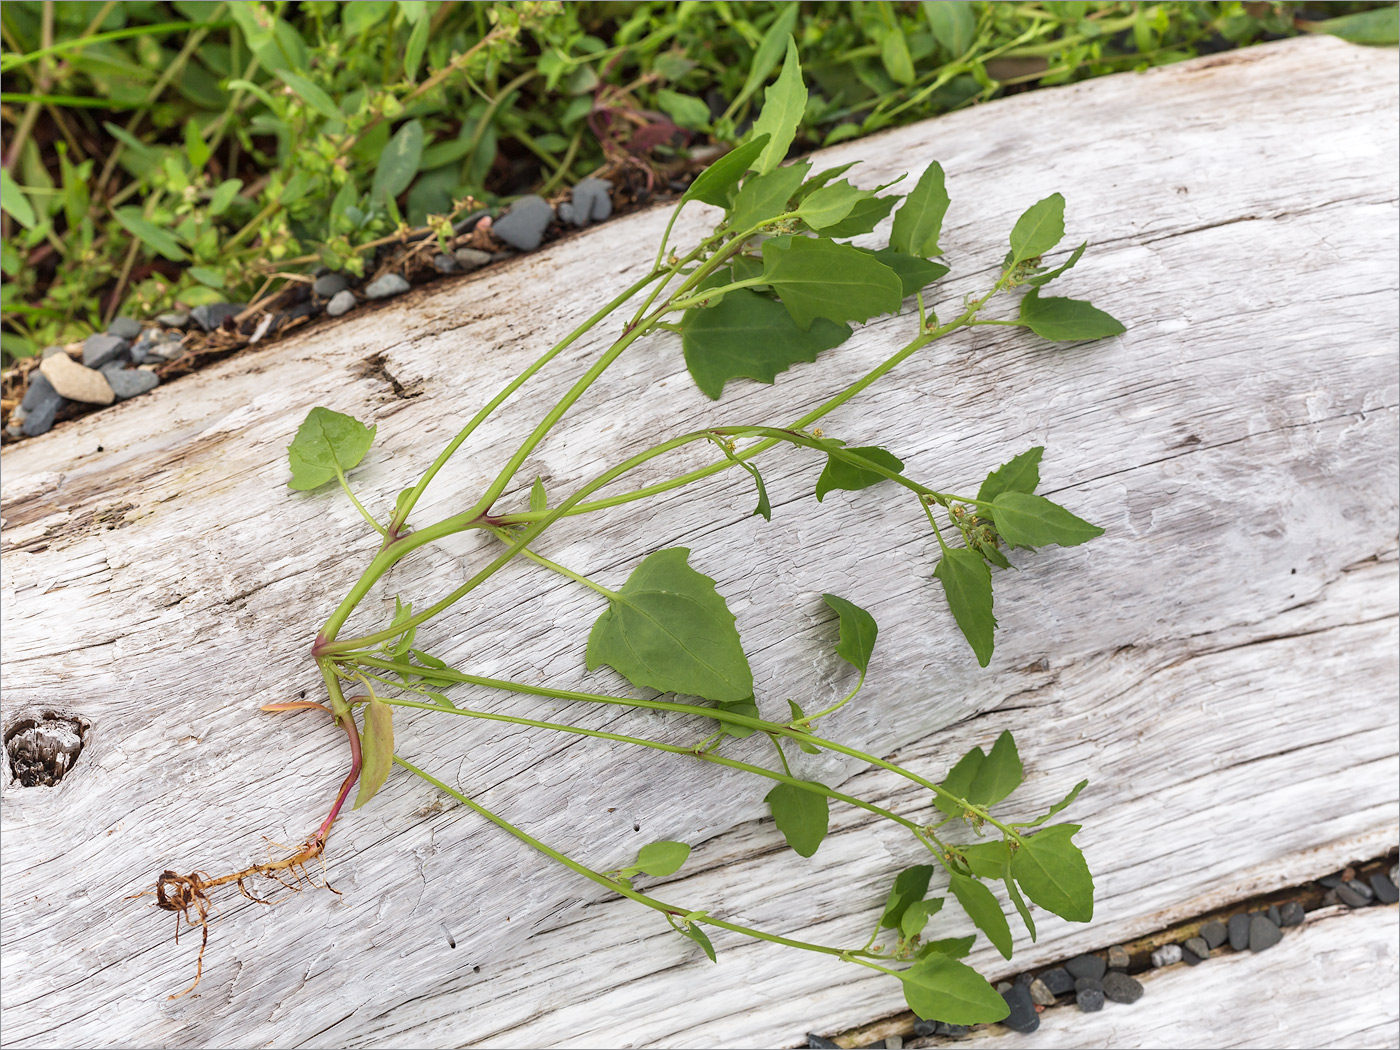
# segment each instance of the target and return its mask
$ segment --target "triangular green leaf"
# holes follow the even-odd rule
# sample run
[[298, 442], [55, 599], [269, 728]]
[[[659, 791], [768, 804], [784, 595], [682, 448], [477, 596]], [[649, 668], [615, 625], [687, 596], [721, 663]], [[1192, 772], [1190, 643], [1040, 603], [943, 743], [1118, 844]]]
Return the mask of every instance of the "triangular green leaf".
[[731, 228], [735, 231], [744, 231], [775, 218], [787, 210], [787, 203], [796, 192], [810, 167], [810, 161], [803, 161], [777, 168], [767, 174], [750, 176], [739, 189], [735, 197], [729, 220]]
[[1066, 298], [1042, 298], [1034, 287], [1021, 301], [1019, 319], [1038, 335], [1048, 340], [1066, 342], [1094, 340], [1122, 334], [1126, 329], [1119, 321], [1085, 301]]
[[885, 219], [902, 198], [896, 194], [866, 198], [856, 202], [851, 211], [843, 220], [824, 229], [823, 233], [826, 237], [840, 239], [855, 237], [872, 232], [880, 222]]
[[1012, 734], [1008, 731], [1003, 731], [979, 767], [965, 797], [974, 804], [986, 808], [1004, 799], [1019, 786], [1023, 778], [1023, 767]]
[[908, 969], [900, 972], [907, 1004], [921, 1019], [952, 1024], [969, 1025], [999, 1021], [1011, 1012], [1007, 1003], [979, 973], [950, 956], [937, 951], [931, 951]]
[[852, 334], [849, 326], [818, 318], [804, 331], [782, 304], [745, 288], [727, 293], [716, 305], [703, 309], [688, 309], [682, 317], [682, 346], [686, 364], [699, 389], [712, 399], [720, 398], [726, 381], [741, 377], [772, 384], [777, 374], [800, 362], [814, 362], [819, 353], [841, 344]]
[[392, 720], [392, 708], [372, 697], [365, 706], [361, 742], [361, 768], [359, 778], [359, 788], [353, 808], [358, 809], [372, 799], [386, 780], [393, 763], [394, 742]]
[[914, 901], [904, 912], [899, 922], [900, 934], [905, 940], [909, 940], [921, 934], [931, 917], [940, 911], [944, 902], [943, 898]]
[[946, 550], [933, 573], [943, 585], [954, 619], [973, 650], [981, 666], [987, 666], [993, 653], [996, 622], [993, 612], [992, 588], [990, 571], [981, 553], [963, 548]]
[[[960, 758], [939, 786], [955, 797], [967, 800], [972, 784], [986, 757], [981, 747], [975, 746]], [[962, 809], [951, 800], [935, 793], [935, 806], [949, 816], [962, 816]]]
[[942, 224], [950, 201], [945, 189], [944, 171], [936, 161], [929, 164], [895, 216], [889, 239], [889, 246], [898, 252], [926, 259], [942, 254], [938, 244]]
[[589, 636], [586, 659], [589, 671], [608, 664], [637, 686], [703, 697], [718, 702], [733, 702], [753, 698], [752, 674], [735, 625], [735, 620], [711, 579], [688, 566], [689, 549], [677, 546], [650, 554], [635, 570], [595, 624]]
[[728, 208], [731, 192], [740, 179], [768, 144], [769, 135], [758, 135], [716, 160], [696, 176], [684, 192], [678, 207], [690, 200], [697, 200], [724, 208]]
[[772, 811], [776, 825], [792, 849], [803, 857], [810, 857], [816, 852], [827, 833], [829, 824], [829, 800], [826, 795], [803, 789], [791, 784], [780, 783], [769, 792], [766, 799]]
[[[1021, 454], [989, 473], [979, 489], [977, 496], [979, 502], [992, 503], [1001, 493], [1009, 491], [1032, 493], [1039, 484], [1039, 467], [1044, 450], [1044, 446], [1036, 446]], [[993, 514], [990, 508], [979, 505], [977, 513], [985, 517]]]
[[1012, 937], [1009, 926], [1000, 904], [993, 893], [978, 880], [960, 875], [951, 875], [950, 888], [965, 912], [1005, 958], [1010, 959], [1012, 952]]
[[293, 476], [288, 487], [306, 492], [337, 478], [337, 465], [341, 471], [347, 471], [360, 463], [372, 444], [376, 430], [375, 426], [366, 427], [350, 416], [321, 407], [315, 407], [306, 416], [288, 450], [290, 468]]
[[764, 278], [779, 296], [799, 327], [807, 330], [817, 318], [823, 318], [838, 323], [867, 320], [875, 315], [897, 312], [903, 300], [903, 286], [897, 274], [871, 256], [847, 245], [839, 245], [825, 239], [793, 238], [784, 243], [771, 240], [763, 244]]
[[981, 842], [957, 847], [964, 858], [972, 874], [980, 878], [996, 879], [1001, 877], [1010, 857], [1006, 841], [1002, 840], [994, 842]]
[[925, 896], [934, 868], [930, 865], [920, 865], [905, 869], [897, 875], [889, 892], [880, 923], [881, 928], [899, 928], [906, 910]]
[[[834, 490], [857, 491], [889, 479], [885, 475], [874, 470], [866, 469], [844, 457], [829, 455], [827, 463], [817, 481], [816, 496], [819, 502], [823, 500], [825, 495]], [[903, 462], [885, 449], [871, 446], [847, 448], [845, 452], [869, 463], [895, 473], [902, 471]]]
[[775, 169], [786, 157], [806, 108], [808, 92], [803, 81], [795, 42], [789, 36], [784, 64], [776, 81], [766, 89], [764, 106], [753, 126], [753, 135], [769, 134], [771, 138], [753, 166], [762, 175]]
[[838, 224], [847, 218], [857, 203], [874, 197], [874, 191], [860, 190], [843, 180], [834, 184], [818, 188], [804, 197], [796, 212], [811, 229], [823, 229]]
[[634, 867], [647, 875], [655, 877], [664, 877], [673, 874], [680, 869], [690, 855], [691, 848], [688, 844], [676, 841], [664, 840], [645, 845], [639, 851]]
[[1070, 921], [1087, 922], [1092, 919], [1094, 886], [1092, 876], [1081, 852], [1070, 839], [1080, 830], [1080, 825], [1054, 825], [1030, 836], [1023, 837], [1021, 846], [1012, 857], [1012, 874], [1027, 897], [1036, 904]]
[[873, 617], [865, 610], [843, 598], [826, 592], [822, 597], [831, 608], [838, 613], [840, 637], [835, 649], [836, 653], [859, 670], [864, 675], [877, 638], [878, 626]]
[[997, 531], [1006, 542], [1014, 546], [1034, 548], [1052, 544], [1067, 546], [1078, 545], [1103, 534], [1103, 529], [1077, 517], [1064, 508], [1041, 496], [1026, 492], [1008, 491], [997, 495], [992, 505]]
[[1040, 256], [1054, 247], [1064, 237], [1064, 197], [1057, 193], [1038, 202], [1025, 211], [1016, 223], [1010, 236], [1012, 263], [1018, 263]]

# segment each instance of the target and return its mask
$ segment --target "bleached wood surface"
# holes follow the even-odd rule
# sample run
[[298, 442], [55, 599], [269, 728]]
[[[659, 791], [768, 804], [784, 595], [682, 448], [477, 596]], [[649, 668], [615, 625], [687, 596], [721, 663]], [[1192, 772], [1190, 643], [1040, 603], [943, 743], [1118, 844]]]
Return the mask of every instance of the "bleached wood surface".
[[[1045, 489], [1109, 531], [1089, 546], [1034, 555], [997, 580], [998, 654], [978, 670], [930, 577], [936, 546], [912, 502], [877, 511], [882, 490], [810, 500], [817, 465], [799, 453], [774, 452], [765, 466], [775, 520], [751, 519], [752, 486], [735, 471], [643, 507], [558, 526], [542, 550], [615, 586], [649, 550], [683, 543], [728, 598], [753, 661], [762, 708], [838, 696], [849, 684], [819, 592], [833, 590], [872, 610], [882, 628], [868, 686], [828, 731], [937, 777], [966, 748], [1013, 727], [1029, 774], [1016, 799], [1031, 814], [1084, 774], [1094, 782], [1071, 812], [1098, 883], [1096, 922], [1081, 928], [1043, 915], [1039, 945], [1019, 937], [1014, 965], [983, 948], [971, 960], [992, 977], [1149, 931], [1181, 917], [1376, 854], [1397, 841], [1397, 79], [1394, 53], [1310, 38], [1018, 97], [822, 152], [822, 164], [862, 158], [863, 185], [941, 159], [954, 202], [942, 238], [954, 271], [932, 294], [940, 314], [989, 284], [1019, 211], [1056, 189], [1069, 199], [1067, 247], [1087, 237], [1092, 250], [1056, 290], [1092, 300], [1129, 324], [1121, 339], [1060, 349], [1013, 330], [981, 329], [935, 346], [825, 422], [828, 434], [896, 449], [912, 475], [957, 491], [1030, 444], [1046, 444]], [[649, 263], [666, 214], [630, 216], [470, 279], [442, 284], [209, 370], [11, 449], [3, 456], [4, 713], [37, 703], [69, 707], [93, 721], [93, 742], [58, 789], [3, 788], [3, 1043], [8, 1046], [788, 1046], [904, 1008], [896, 982], [827, 959], [718, 934], [718, 967], [631, 902], [613, 900], [405, 776], [395, 775], [372, 805], [342, 820], [330, 842], [330, 877], [343, 896], [311, 891], [267, 908], [223, 897], [198, 997], [166, 1002], [191, 976], [195, 944], [170, 942], [171, 916], [127, 899], [164, 868], [226, 870], [315, 828], [343, 771], [342, 736], [312, 715], [260, 716], [256, 704], [316, 689], [311, 636], [376, 546], [342, 496], [288, 492], [284, 449], [307, 409], [319, 403], [379, 423], [379, 443], [353, 481], [372, 508], [385, 509], [478, 403]], [[909, 842], [838, 807], [831, 836], [810, 862], [784, 850], [762, 802], [767, 784], [618, 746], [427, 716], [399, 718], [399, 749], [541, 837], [604, 870], [628, 862], [639, 843], [681, 837], [698, 848], [664, 895], [739, 920], [832, 943], [863, 942], [893, 873], [916, 858]], [[698, 424], [786, 421], [881, 360], [913, 331], [908, 315], [871, 324], [846, 346], [766, 387], [740, 383], [715, 407], [691, 388], [673, 336], [644, 341], [522, 471], [564, 491], [631, 451]], [[617, 677], [580, 668], [597, 597], [525, 565], [506, 574], [510, 587], [419, 633], [421, 643], [458, 666], [573, 686], [617, 688]], [[439, 478], [418, 520], [456, 508], [487, 481], [521, 433], [616, 329], [580, 342]], [[362, 624], [386, 622], [394, 595], [430, 600], [478, 562], [486, 542], [470, 537], [398, 569]], [[900, 782], [824, 755], [802, 761], [804, 773], [900, 810], [928, 804]], [[683, 721], [475, 696], [476, 704], [693, 741]], [[1351, 1001], [1335, 1013], [1339, 1038], [1358, 1015]], [[679, 224], [687, 237], [704, 228], [700, 209]]]

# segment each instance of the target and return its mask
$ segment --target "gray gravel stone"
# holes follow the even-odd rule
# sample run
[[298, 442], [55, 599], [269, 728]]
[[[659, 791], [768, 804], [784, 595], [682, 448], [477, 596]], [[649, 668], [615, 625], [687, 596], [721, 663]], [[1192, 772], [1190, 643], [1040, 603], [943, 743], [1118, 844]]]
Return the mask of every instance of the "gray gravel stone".
[[1370, 904], [1373, 895], [1370, 887], [1362, 883], [1353, 881], [1344, 881], [1333, 890], [1340, 902], [1353, 909], [1365, 907]]
[[1266, 915], [1256, 914], [1250, 918], [1249, 937], [1249, 947], [1251, 951], [1262, 951], [1275, 945], [1282, 939], [1282, 933], [1279, 927], [1269, 920]]
[[1227, 928], [1229, 941], [1231, 948], [1237, 951], [1245, 950], [1249, 944], [1250, 917], [1246, 914], [1240, 913], [1230, 917]]
[[156, 321], [160, 324], [168, 327], [177, 328], [182, 328], [188, 324], [190, 320], [190, 314], [186, 311], [172, 311], [160, 314], [156, 317]]
[[42, 374], [49, 379], [57, 393], [71, 400], [103, 405], [110, 404], [116, 399], [109, 383], [101, 373], [77, 363], [65, 353], [51, 356], [41, 363]]
[[935, 1034], [947, 1037], [959, 1038], [967, 1035], [970, 1030], [970, 1026], [951, 1024], [944, 1022], [937, 1022], [936, 1027]]
[[1103, 984], [1101, 980], [1097, 978], [1088, 977], [1076, 978], [1075, 985], [1075, 991], [1078, 992], [1088, 989], [1095, 990], [1103, 990]]
[[1054, 967], [1040, 974], [1039, 979], [1055, 996], [1066, 994], [1074, 990], [1074, 979], [1063, 967]]
[[1335, 873], [1321, 877], [1317, 880], [1321, 885], [1328, 889], [1334, 889], [1343, 882], [1343, 877], [1341, 873]]
[[572, 194], [572, 210], [574, 214], [571, 221], [577, 226], [584, 226], [591, 222], [603, 221], [612, 214], [612, 203], [610, 197], [611, 181], [594, 178], [584, 178], [574, 188]]
[[389, 273], [372, 282], [364, 288], [365, 295], [371, 299], [384, 299], [409, 291], [410, 285], [401, 275]]
[[220, 327], [225, 320], [233, 317], [242, 312], [247, 304], [223, 303], [204, 304], [194, 308], [190, 313], [191, 319], [205, 331], [212, 331]]
[[554, 218], [553, 208], [538, 195], [526, 195], [513, 203], [508, 213], [493, 222], [492, 231], [505, 242], [522, 251], [534, 250], [541, 242], [543, 234]]
[[46, 432], [52, 427], [56, 413], [66, 403], [66, 399], [57, 392], [50, 381], [41, 372], [35, 371], [29, 374], [27, 391], [21, 405], [16, 408], [11, 417], [11, 424], [19, 424], [19, 432], [25, 436], [35, 436]]
[[65, 347], [59, 345], [51, 345], [44, 348], [41, 352], [41, 360], [45, 359], [57, 353], [66, 353]]
[[328, 273], [318, 277], [313, 284], [313, 293], [324, 298], [328, 299], [349, 287], [348, 277], [339, 273]]
[[101, 372], [110, 385], [117, 400], [124, 400], [147, 392], [159, 385], [159, 379], [153, 371], [138, 369], [124, 369], [120, 362], [112, 362], [102, 367]]
[[40, 372], [36, 371], [29, 374], [28, 386], [20, 407], [27, 412], [37, 408], [46, 401], [60, 396], [46, 377]]
[[1270, 905], [1266, 913], [1268, 918], [1276, 925], [1281, 925], [1281, 913], [1277, 905]]
[[1105, 991], [1101, 988], [1086, 988], [1076, 992], [1076, 1001], [1079, 1008], [1082, 1012], [1097, 1012], [1103, 1009], [1106, 996]]
[[1096, 979], [1101, 979], [1107, 968], [1104, 959], [1096, 955], [1084, 954], [1071, 959], [1063, 964], [1065, 970], [1073, 977], [1077, 979], [1086, 977]]
[[357, 303], [354, 293], [347, 289], [339, 292], [334, 295], [326, 306], [326, 314], [332, 317], [337, 317], [346, 313], [355, 307]]
[[831, 1040], [814, 1033], [809, 1033], [807, 1037], [807, 1044], [809, 1048], [820, 1048], [820, 1050], [831, 1050], [831, 1048], [837, 1048], [839, 1050], [839, 1044]]
[[458, 268], [456, 260], [453, 255], [443, 253], [439, 253], [434, 256], [432, 261], [434, 268], [439, 272], [445, 274], [449, 274], [457, 272]]
[[1102, 984], [1104, 993], [1107, 998], [1118, 1003], [1131, 1004], [1140, 999], [1144, 993], [1144, 989], [1141, 983], [1127, 974], [1111, 970], [1104, 978]]
[[108, 327], [105, 333], [126, 340], [134, 340], [142, 334], [143, 327], [140, 322], [130, 318], [117, 317]]
[[1107, 966], [1109, 970], [1126, 970], [1131, 965], [1130, 955], [1122, 945], [1116, 945], [1108, 948], [1107, 959]]
[[1281, 927], [1287, 927], [1301, 925], [1305, 917], [1305, 909], [1301, 903], [1296, 901], [1284, 904], [1281, 909]]
[[56, 412], [68, 402], [60, 397], [55, 400], [46, 402], [28, 413], [19, 429], [22, 436], [31, 437], [45, 433], [52, 428], [55, 418]]
[[184, 352], [181, 333], [174, 331], [161, 333], [146, 345], [145, 358], [154, 361], [166, 361], [173, 360], [181, 356]]
[[491, 262], [493, 258], [491, 253], [471, 248], [464, 247], [456, 250], [452, 255], [461, 271], [469, 271], [477, 269]]
[[1335, 889], [1329, 889], [1323, 896], [1320, 903], [1322, 907], [1333, 907], [1341, 904]]
[[916, 1019], [914, 1026], [914, 1034], [916, 1038], [927, 1038], [936, 1035], [939, 1022]]
[[1171, 944], [1160, 947], [1151, 953], [1151, 963], [1156, 969], [1172, 965], [1182, 960], [1182, 949], [1180, 945]]
[[1369, 876], [1369, 882], [1376, 899], [1385, 904], [1396, 903], [1400, 898], [1400, 891], [1394, 882], [1383, 873], [1378, 872]]
[[120, 356], [129, 346], [129, 341], [124, 338], [108, 334], [96, 334], [87, 338], [83, 344], [83, 365], [89, 368], [99, 368]]
[[1043, 980], [1037, 978], [1029, 984], [1029, 990], [1032, 1000], [1036, 1005], [1047, 1006], [1054, 1005], [1056, 998], [1055, 994], [1049, 990]]
[[1026, 1033], [1033, 1032], [1039, 1027], [1040, 1017], [1026, 985], [1016, 985], [1001, 993], [1010, 1010], [1009, 1015], [1000, 1022], [1015, 1031]]
[[1206, 923], [1200, 930], [1200, 936], [1211, 950], [1220, 947], [1228, 940], [1228, 931], [1225, 925], [1217, 921]]
[[1183, 959], [1190, 964], [1194, 955], [1196, 962], [1203, 961], [1209, 958], [1211, 950], [1208, 943], [1204, 938], [1198, 936], [1190, 938], [1183, 942]]
[[583, 222], [575, 222], [576, 212], [571, 202], [562, 202], [557, 207], [557, 215], [561, 222], [567, 222], [582, 226]]

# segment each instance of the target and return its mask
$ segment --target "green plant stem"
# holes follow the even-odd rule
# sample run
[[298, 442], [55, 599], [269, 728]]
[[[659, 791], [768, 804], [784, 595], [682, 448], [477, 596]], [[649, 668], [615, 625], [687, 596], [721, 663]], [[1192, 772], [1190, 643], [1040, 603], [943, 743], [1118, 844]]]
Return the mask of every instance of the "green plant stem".
[[[670, 904], [640, 892], [584, 865], [547, 845], [435, 777], [411, 764], [396, 754], [394, 762], [465, 805], [484, 818], [545, 855], [595, 883], [669, 917], [681, 918], [693, 910]], [[696, 921], [757, 939], [833, 956], [890, 973], [895, 972], [858, 957], [858, 952], [789, 938], [707, 916]]]
[[388, 537], [388, 532], [386, 528], [378, 523], [355, 496], [348, 483], [343, 470], [336, 464], [335, 468], [336, 476], [343, 491], [365, 520], [382, 536]]
[[[586, 576], [575, 572], [562, 565], [527, 548], [521, 552], [524, 557], [556, 573], [573, 580], [612, 601], [621, 600], [621, 595], [595, 582]], [[499, 528], [492, 528], [488, 530], [497, 538], [507, 543], [511, 543], [513, 536], [509, 531]]]
[[818, 712], [803, 719], [803, 723], [809, 725], [835, 712], [844, 706], [858, 694], [862, 688], [866, 677], [866, 672], [862, 670], [856, 685], [845, 697], [836, 703]]

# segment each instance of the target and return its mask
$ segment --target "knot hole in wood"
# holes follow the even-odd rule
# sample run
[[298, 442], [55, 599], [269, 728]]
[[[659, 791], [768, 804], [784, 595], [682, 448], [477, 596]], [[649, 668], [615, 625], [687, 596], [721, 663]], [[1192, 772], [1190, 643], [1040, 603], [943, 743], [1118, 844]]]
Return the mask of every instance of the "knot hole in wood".
[[11, 772], [18, 785], [24, 787], [53, 787], [72, 769], [90, 737], [91, 725], [89, 720], [77, 714], [46, 709], [27, 711], [15, 717], [4, 730], [4, 744]]

